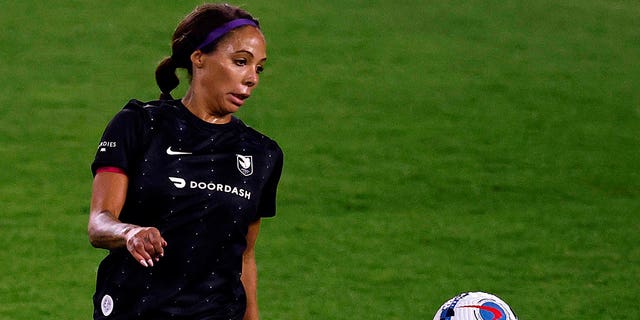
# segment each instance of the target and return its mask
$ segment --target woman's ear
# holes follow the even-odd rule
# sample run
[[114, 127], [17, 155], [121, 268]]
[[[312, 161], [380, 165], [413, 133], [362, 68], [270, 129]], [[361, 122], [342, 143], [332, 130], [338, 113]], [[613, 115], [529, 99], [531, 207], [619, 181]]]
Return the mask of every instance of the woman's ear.
[[204, 54], [203, 52], [199, 50], [196, 50], [191, 54], [190, 59], [194, 67], [198, 68], [202, 68], [204, 64]]

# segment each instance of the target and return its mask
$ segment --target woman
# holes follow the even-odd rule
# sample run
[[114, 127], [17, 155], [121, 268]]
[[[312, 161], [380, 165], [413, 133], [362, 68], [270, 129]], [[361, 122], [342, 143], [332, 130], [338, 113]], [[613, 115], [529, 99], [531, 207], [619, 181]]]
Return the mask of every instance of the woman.
[[[198, 7], [179, 24], [173, 36], [172, 55], [161, 62], [156, 71], [156, 79], [162, 93], [161, 100], [144, 103], [133, 99], [111, 120], [104, 133], [92, 169], [94, 177], [88, 232], [92, 246], [109, 249], [109, 255], [100, 263], [94, 300], [94, 319], [258, 319], [256, 286], [257, 276], [254, 248], [262, 217], [274, 216], [276, 191], [282, 168], [283, 153], [275, 142], [245, 125], [232, 115], [244, 104], [258, 84], [266, 59], [266, 44], [257, 21], [246, 11], [227, 5], [206, 4]], [[183, 99], [174, 100], [170, 93], [178, 84], [176, 68], [186, 68], [191, 78], [190, 85]]]

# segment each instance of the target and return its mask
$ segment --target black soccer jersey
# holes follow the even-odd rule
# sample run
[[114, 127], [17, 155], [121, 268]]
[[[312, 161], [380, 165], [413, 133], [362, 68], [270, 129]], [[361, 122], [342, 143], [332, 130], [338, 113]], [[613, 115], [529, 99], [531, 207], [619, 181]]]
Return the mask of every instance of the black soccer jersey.
[[248, 225], [260, 218], [275, 215], [275, 202], [277, 185], [281, 174], [283, 159], [282, 151], [274, 141], [250, 128], [234, 117], [230, 123], [217, 125], [205, 122], [193, 115], [179, 100], [144, 103], [132, 99], [114, 118], [106, 128], [92, 166], [93, 174], [101, 167], [117, 167], [123, 170], [129, 178], [127, 197], [119, 218], [123, 222], [158, 228], [168, 244], [163, 258], [151, 268], [142, 267], [125, 248], [110, 251], [99, 267], [94, 302], [94, 319], [210, 319], [242, 317], [245, 305], [244, 291], [240, 278]]

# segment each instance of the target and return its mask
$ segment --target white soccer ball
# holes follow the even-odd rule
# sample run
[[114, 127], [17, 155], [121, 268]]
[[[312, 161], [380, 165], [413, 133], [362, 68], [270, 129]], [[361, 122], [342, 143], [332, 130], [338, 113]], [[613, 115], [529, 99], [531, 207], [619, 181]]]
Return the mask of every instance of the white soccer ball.
[[434, 316], [433, 320], [516, 320], [518, 319], [509, 306], [502, 300], [496, 296], [485, 292], [467, 292], [458, 295], [449, 300], [442, 305]]

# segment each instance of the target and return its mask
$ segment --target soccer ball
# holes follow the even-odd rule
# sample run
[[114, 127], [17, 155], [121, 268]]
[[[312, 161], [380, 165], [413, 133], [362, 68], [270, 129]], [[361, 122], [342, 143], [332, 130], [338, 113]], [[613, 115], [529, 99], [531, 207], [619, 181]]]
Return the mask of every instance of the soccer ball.
[[518, 319], [509, 306], [502, 300], [496, 296], [485, 292], [467, 292], [458, 295], [449, 300], [442, 305], [434, 316], [433, 320], [516, 320]]

